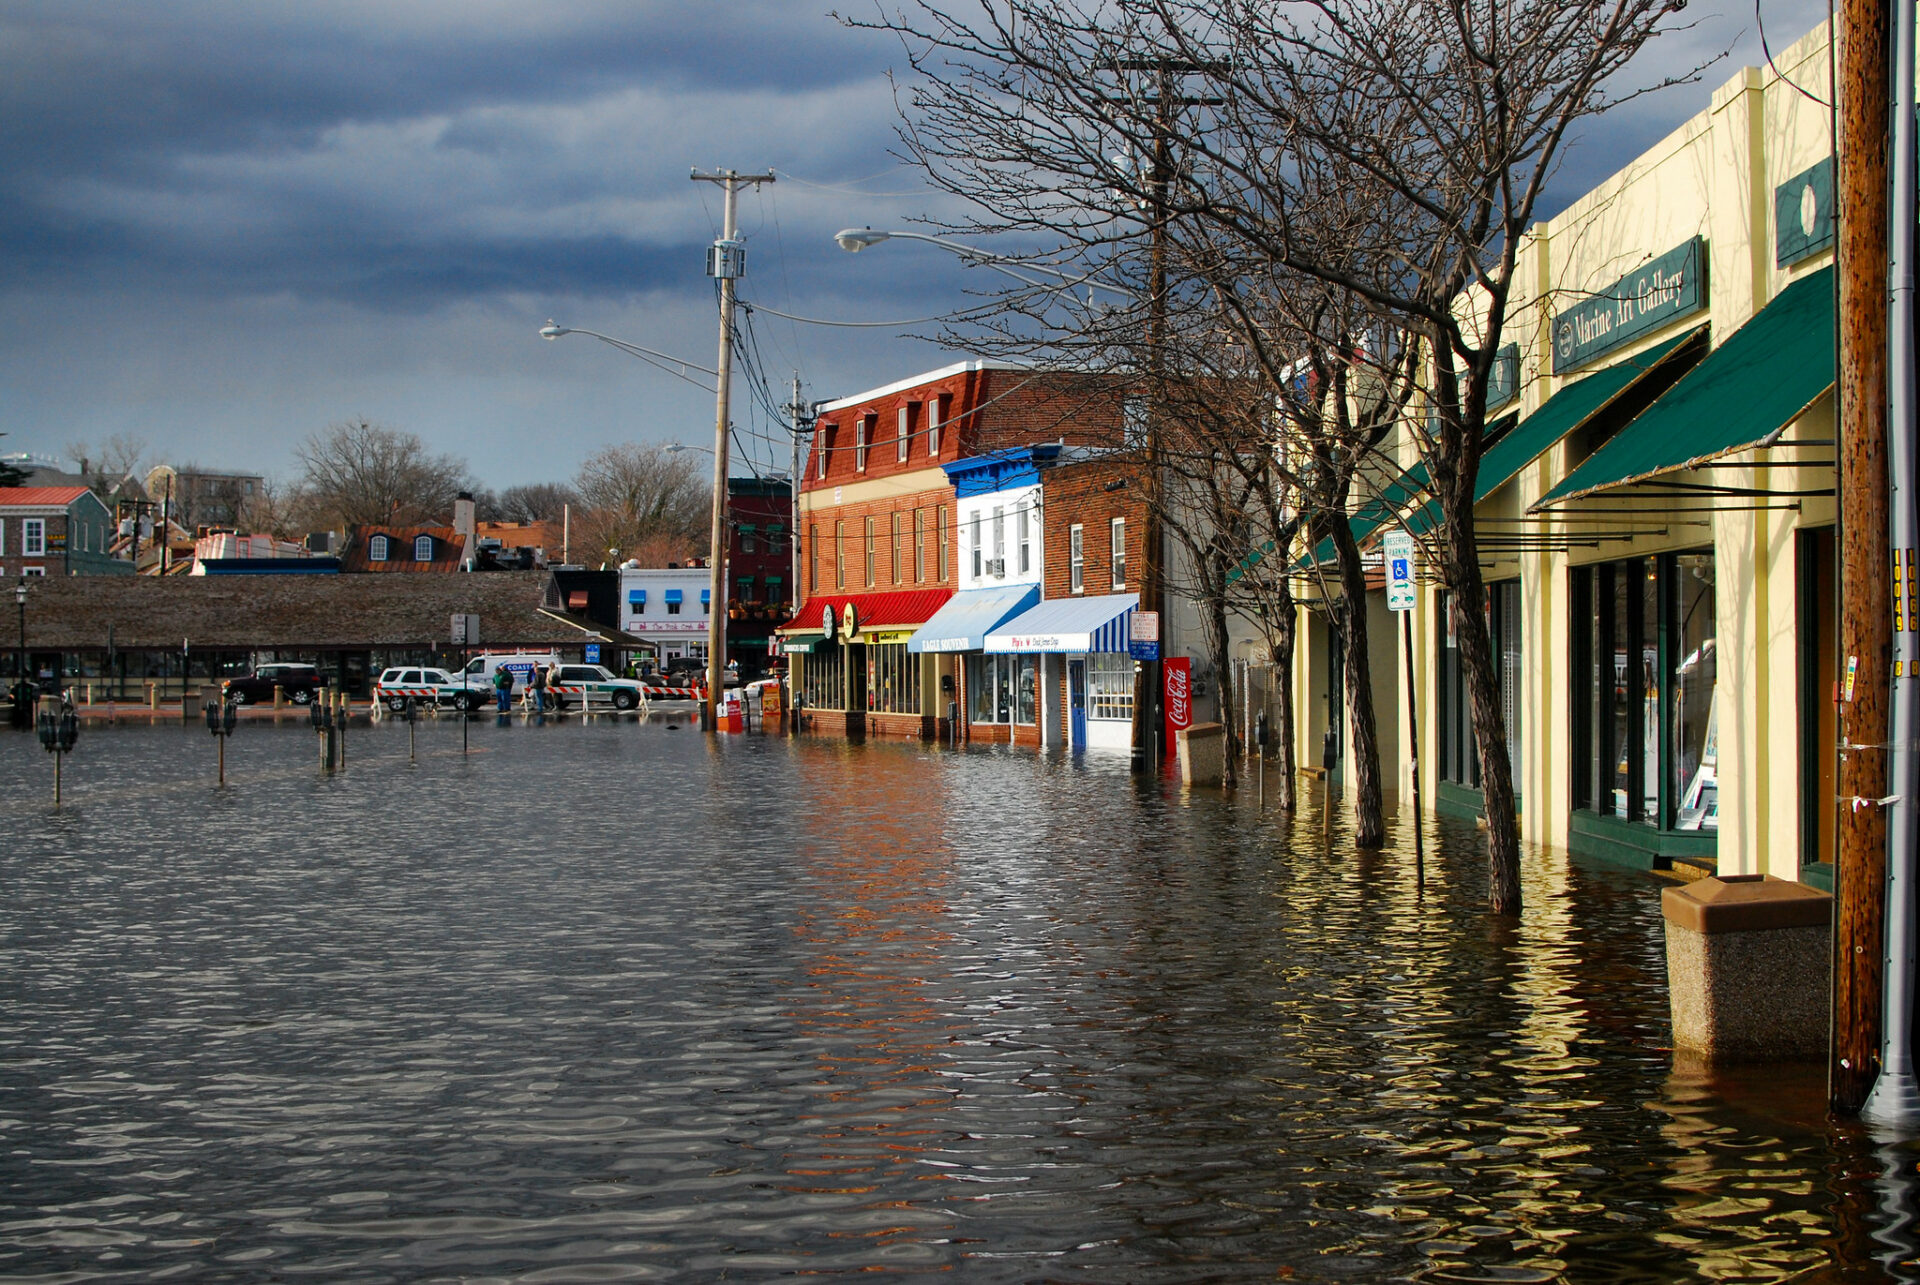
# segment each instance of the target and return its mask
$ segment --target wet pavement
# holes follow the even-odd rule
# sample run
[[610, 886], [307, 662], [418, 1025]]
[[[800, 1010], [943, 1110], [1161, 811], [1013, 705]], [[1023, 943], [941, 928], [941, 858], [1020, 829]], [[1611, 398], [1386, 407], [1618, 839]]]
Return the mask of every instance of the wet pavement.
[[1379, 854], [1355, 854], [1312, 794], [1293, 824], [1237, 799], [1132, 779], [1123, 759], [732, 736], [627, 719], [473, 722], [466, 756], [457, 719], [405, 724], [355, 725], [344, 772], [320, 773], [313, 735], [295, 721], [242, 723], [216, 789], [213, 737], [171, 721], [86, 727], [53, 812], [48, 758], [28, 735], [0, 738], [0, 1280], [724, 1279], [867, 1272], [989, 1280], [1917, 1280], [1908, 1215], [1917, 1154], [1825, 1119], [1821, 1068], [1709, 1076], [1675, 1069], [1668, 1042], [1658, 883], [1644, 875], [1530, 853], [1520, 923], [1487, 917], [1482, 849], [1470, 824], [1428, 823], [1428, 888], [1413, 887], [1410, 829]]

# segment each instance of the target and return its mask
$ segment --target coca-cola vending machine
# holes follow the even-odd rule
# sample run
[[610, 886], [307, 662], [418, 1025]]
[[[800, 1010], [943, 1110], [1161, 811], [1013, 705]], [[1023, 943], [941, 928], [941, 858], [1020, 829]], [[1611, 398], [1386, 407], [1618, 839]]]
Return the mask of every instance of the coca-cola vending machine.
[[1170, 762], [1177, 756], [1177, 732], [1192, 725], [1193, 720], [1190, 657], [1166, 658], [1162, 663], [1164, 693], [1163, 698], [1165, 733], [1165, 759]]

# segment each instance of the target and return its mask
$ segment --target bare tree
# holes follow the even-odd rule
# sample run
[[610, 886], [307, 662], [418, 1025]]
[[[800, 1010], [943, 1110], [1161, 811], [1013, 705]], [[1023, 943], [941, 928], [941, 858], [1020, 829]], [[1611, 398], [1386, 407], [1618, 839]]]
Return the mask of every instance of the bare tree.
[[503, 489], [493, 501], [490, 515], [483, 520], [523, 523], [532, 523], [560, 518], [566, 505], [580, 506], [582, 502], [580, 495], [572, 485], [562, 482], [520, 483]]
[[[1371, 313], [1374, 325], [1335, 339], [1334, 353], [1373, 329], [1402, 386], [1387, 382], [1384, 404], [1414, 405], [1404, 386], [1418, 382], [1420, 413], [1401, 415], [1398, 428], [1420, 447], [1443, 515], [1435, 546], [1467, 682], [1484, 790], [1492, 909], [1510, 915], [1520, 908], [1517, 817], [1472, 515], [1488, 395], [1507, 314], [1519, 246], [1575, 123], [1620, 101], [1608, 92], [1635, 53], [1684, 6], [1684, 0], [1303, 0], [982, 0], [966, 12], [926, 1], [868, 23], [901, 36], [914, 70], [904, 142], [937, 184], [973, 203], [955, 230], [1019, 235], [1055, 251], [1054, 263], [1144, 276], [1149, 313], [1167, 303], [1159, 273], [1169, 244], [1192, 230], [1273, 276], [1315, 281], [1343, 296], [1343, 311]], [[1372, 240], [1356, 245], [1351, 211], [1365, 212]]]
[[301, 504], [313, 525], [417, 524], [449, 521], [456, 495], [475, 486], [466, 464], [452, 455], [431, 455], [419, 435], [354, 418], [313, 434], [294, 450], [301, 467]]
[[132, 434], [120, 433], [96, 443], [78, 441], [68, 444], [65, 450], [77, 473], [86, 479], [86, 484], [104, 499], [117, 493], [130, 475], [135, 474], [148, 452], [146, 441]]
[[666, 554], [674, 562], [704, 552], [710, 538], [711, 497], [707, 481], [699, 475], [695, 462], [657, 446], [629, 443], [605, 446], [584, 461], [573, 485], [582, 507], [573, 517], [575, 549], [588, 551], [577, 561], [615, 563], [635, 556], [647, 562]]

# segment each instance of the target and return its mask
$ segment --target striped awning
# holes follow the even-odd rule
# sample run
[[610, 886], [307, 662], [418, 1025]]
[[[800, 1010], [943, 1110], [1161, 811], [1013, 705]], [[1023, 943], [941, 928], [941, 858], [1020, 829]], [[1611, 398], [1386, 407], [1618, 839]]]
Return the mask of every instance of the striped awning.
[[1138, 604], [1138, 595], [1129, 593], [1045, 601], [1005, 623], [985, 638], [984, 651], [990, 654], [1128, 652], [1130, 619]]

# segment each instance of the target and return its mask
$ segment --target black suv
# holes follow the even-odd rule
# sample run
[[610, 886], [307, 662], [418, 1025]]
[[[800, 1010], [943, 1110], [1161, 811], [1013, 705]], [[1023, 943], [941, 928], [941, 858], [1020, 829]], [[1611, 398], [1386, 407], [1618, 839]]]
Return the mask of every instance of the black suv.
[[276, 689], [284, 690], [289, 700], [298, 705], [308, 705], [326, 682], [312, 664], [276, 663], [261, 666], [246, 676], [226, 680], [223, 687], [228, 699], [239, 705], [272, 702]]

